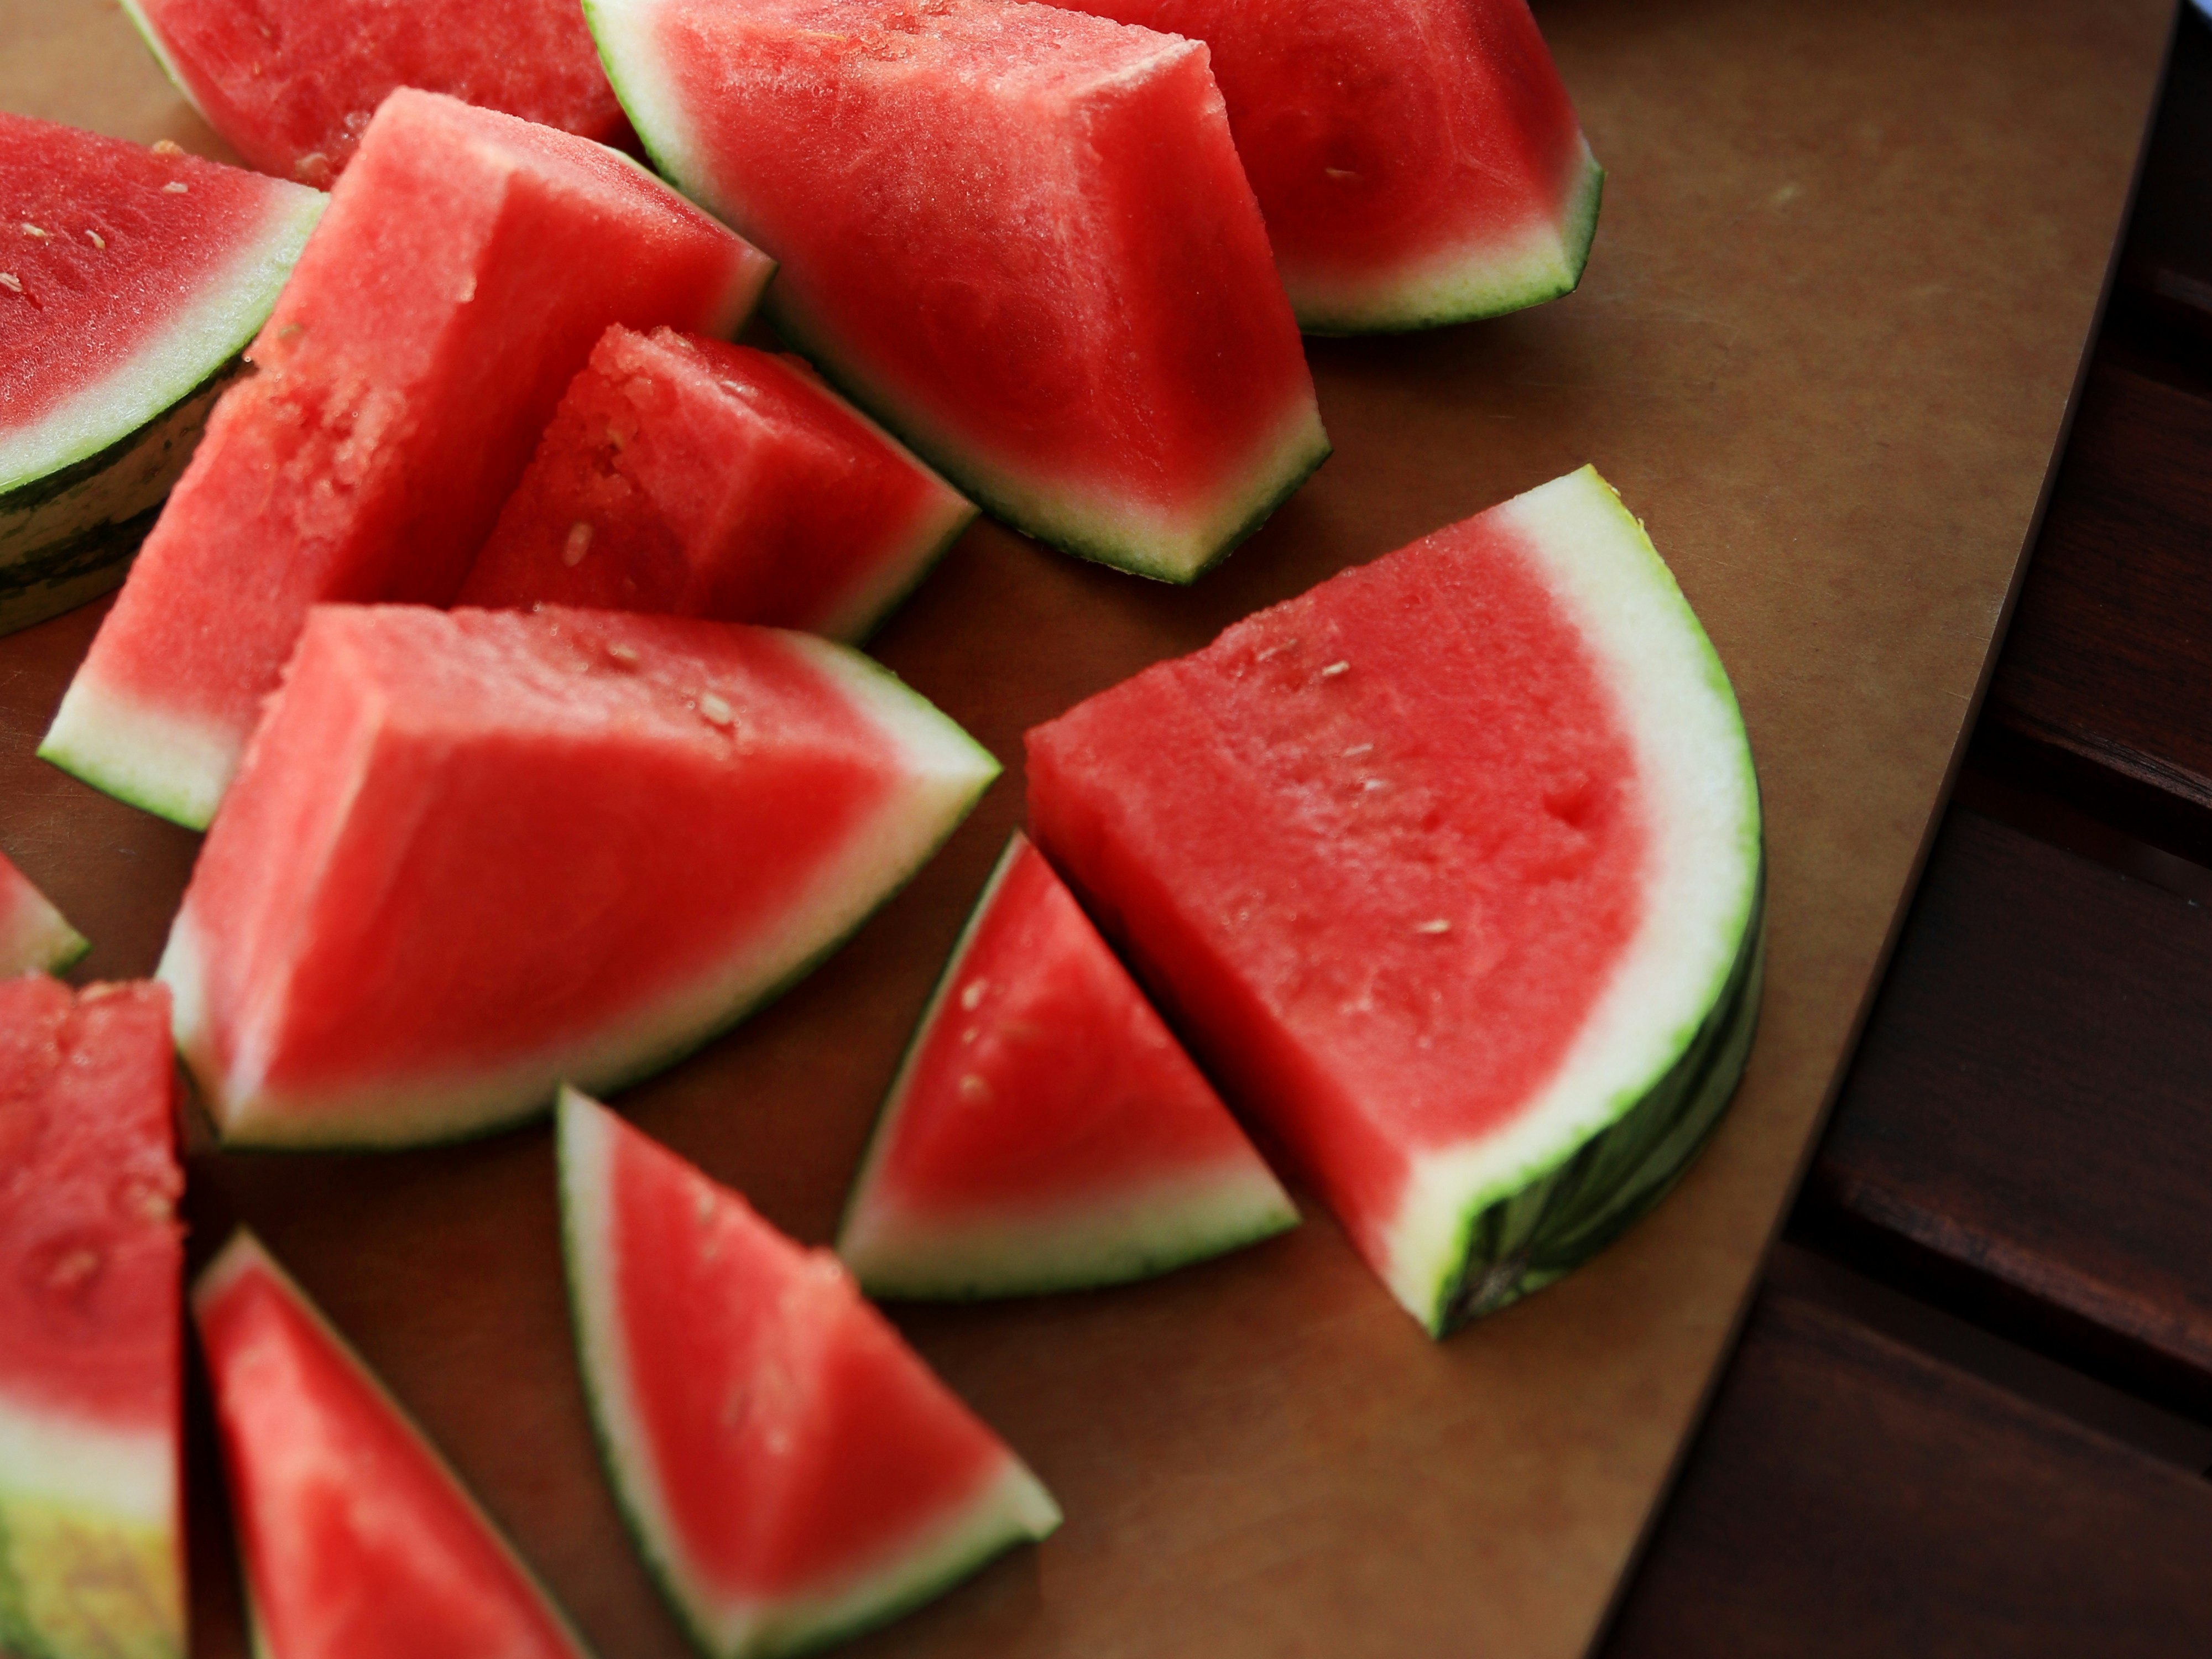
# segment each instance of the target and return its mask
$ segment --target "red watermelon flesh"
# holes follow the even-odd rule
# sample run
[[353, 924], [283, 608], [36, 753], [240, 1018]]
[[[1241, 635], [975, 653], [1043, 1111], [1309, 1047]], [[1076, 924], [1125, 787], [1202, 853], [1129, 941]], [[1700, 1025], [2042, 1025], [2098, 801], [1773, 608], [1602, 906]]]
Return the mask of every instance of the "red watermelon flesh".
[[386, 100], [251, 354], [260, 373], [228, 393], [64, 702], [40, 753], [112, 793], [197, 828], [208, 822], [312, 604], [326, 599], [448, 601], [496, 520], [563, 390], [610, 322], [732, 329], [749, 308], [770, 267], [763, 257], [622, 156], [591, 143], [445, 98], [402, 89]]
[[337, 1656], [405, 1656], [405, 1659], [585, 1659], [588, 1651], [522, 1563], [417, 1429], [252, 1236], [241, 1231], [198, 1279], [193, 1306], [210, 1374], [258, 1659], [337, 1659]]
[[1206, 42], [1241, 158], [1263, 212], [1278, 268], [1302, 326], [1311, 332], [1345, 333], [1426, 326], [1504, 312], [1556, 297], [1575, 288], [1595, 229], [1601, 179], [1544, 40], [1523, 0], [1054, 0], [1087, 12]]
[[933, 1595], [1013, 1543], [1047, 1535], [1059, 1522], [1058, 1507], [1018, 1459], [939, 1381], [860, 1293], [833, 1255], [803, 1249], [757, 1216], [742, 1199], [573, 1090], [562, 1099], [560, 1133], [564, 1233], [580, 1363], [612, 1482], [649, 1565], [704, 1651], [722, 1656], [799, 1651], [883, 1621]]
[[866, 1153], [838, 1240], [839, 1253], [872, 1294], [936, 1297], [1016, 1294], [1127, 1281], [1241, 1246], [1296, 1224], [1297, 1211], [1222, 1104], [1035, 848], [1018, 832], [984, 892], [912, 1041]]
[[179, 1476], [181, 1247], [172, 1209], [183, 1185], [174, 1152], [168, 997], [158, 985], [100, 985], [77, 993], [40, 975], [0, 981], [0, 1650], [31, 1654], [177, 1655], [185, 1632]]
[[295, 1144], [391, 1144], [483, 1131], [545, 1108], [563, 1078], [611, 1087], [671, 1063], [807, 969], [921, 866], [995, 775], [997, 764], [940, 714], [862, 656], [808, 635], [626, 612], [328, 606], [313, 612], [285, 684], [203, 849], [159, 971], [177, 993], [179, 1042], [226, 1139]]
[[1200, 46], [1040, 6], [949, 0], [915, 9], [893, 0], [592, 0], [586, 10], [631, 119], [667, 174], [781, 262], [769, 303], [779, 326], [838, 384], [972, 497], [1018, 528], [1077, 553], [1170, 580], [1190, 580], [1252, 530], [1328, 453], [1302, 348]]
[[58, 909], [4, 854], [0, 854], [0, 978], [33, 970], [58, 971], [76, 960], [88, 947], [88, 942], [70, 926]]
[[1030, 822], [1040, 842], [1170, 1001], [1215, 1073], [1300, 1160], [1378, 1273], [1434, 1329], [1455, 1322], [1476, 1220], [1554, 1168], [1661, 1086], [1717, 1007], [1736, 996], [1759, 908], [1759, 812], [1749, 756], [1727, 679], [1663, 566], [1603, 482], [1587, 468], [1243, 621], [1201, 653], [1151, 669], [1029, 734]]
[[647, 337], [617, 326], [604, 336], [564, 398], [524, 479], [455, 601], [491, 608], [547, 604], [667, 612], [800, 629], [848, 641], [863, 637], [972, 520], [975, 508], [818, 380], [801, 360], [662, 329]]
[[125, 0], [136, 24], [173, 81], [204, 118], [256, 169], [327, 188], [354, 155], [376, 109], [389, 93], [402, 86], [443, 94], [605, 143], [625, 134], [626, 125], [600, 66], [576, 0]]

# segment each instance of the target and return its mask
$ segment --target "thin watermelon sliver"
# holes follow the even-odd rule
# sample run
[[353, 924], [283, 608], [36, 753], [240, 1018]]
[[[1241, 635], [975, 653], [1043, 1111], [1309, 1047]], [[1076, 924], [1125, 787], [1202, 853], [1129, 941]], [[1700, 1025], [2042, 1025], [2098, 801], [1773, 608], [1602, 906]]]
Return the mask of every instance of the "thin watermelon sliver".
[[40, 975], [0, 981], [0, 1650], [33, 1654], [111, 1653], [146, 1659], [182, 1652], [185, 1633], [179, 1454], [181, 1242], [173, 1208], [184, 1183], [175, 1153], [167, 999], [159, 986], [99, 985], [78, 993]]
[[90, 945], [6, 855], [0, 854], [0, 978], [32, 971], [59, 972], [82, 956]]
[[563, 1077], [613, 1087], [671, 1063], [805, 972], [928, 858], [997, 774], [997, 763], [938, 711], [860, 654], [812, 636], [684, 618], [545, 608], [533, 612], [329, 606], [313, 612], [289, 678], [202, 852], [159, 971], [177, 993], [179, 1043], [225, 1139], [260, 1144], [392, 1145], [478, 1133], [546, 1109]]
[[861, 1296], [833, 1255], [802, 1249], [757, 1216], [743, 1200], [586, 1097], [568, 1090], [561, 1100], [559, 1134], [564, 1237], [580, 1360], [611, 1479], [648, 1563], [702, 1650], [726, 1659], [799, 1651], [881, 1623], [943, 1590], [1012, 1544], [1048, 1535], [1060, 1522], [1058, 1507], [1023, 1463], [938, 1380]]
[[1657, 1087], [1734, 983], [1762, 878], [1758, 791], [1740, 714], [1712, 648], [1640, 528], [1588, 468], [1241, 622], [1200, 653], [1157, 666], [1029, 734], [1031, 831], [1177, 1016], [1216, 1075], [1298, 1158], [1378, 1275], [1433, 1330], [1446, 1323], [1478, 1214], [1550, 1173]]
[[1035, 848], [1017, 831], [993, 875], [922, 1018], [875, 1127], [841, 1227], [837, 1250], [872, 1295], [926, 1297], [1009, 1295], [1126, 1282], [1249, 1243], [1296, 1224], [1297, 1211], [1232, 1118]]
[[240, 1232], [198, 1279], [192, 1303], [210, 1374], [258, 1653], [264, 1659], [320, 1659], [337, 1654], [408, 1656], [406, 1659], [589, 1659], [583, 1642], [432, 1446], [337, 1333], [250, 1233]]

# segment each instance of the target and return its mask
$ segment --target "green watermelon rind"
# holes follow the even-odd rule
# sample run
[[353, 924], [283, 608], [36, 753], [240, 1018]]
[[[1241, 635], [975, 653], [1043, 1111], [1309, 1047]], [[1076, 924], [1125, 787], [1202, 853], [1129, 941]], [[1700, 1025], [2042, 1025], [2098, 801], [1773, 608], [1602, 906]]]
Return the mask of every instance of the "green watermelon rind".
[[[494, 1517], [415, 1418], [319, 1307], [247, 1226], [240, 1226], [194, 1280], [189, 1298], [195, 1313], [236, 1279], [258, 1268], [265, 1272], [387, 1411], [464, 1508], [476, 1520], [536, 1597], [551, 1624], [562, 1633], [575, 1659], [592, 1659], [593, 1650], [538, 1574], [514, 1545], [506, 1528]], [[241, 1549], [237, 1564], [251, 1653], [258, 1659], [276, 1659], [254, 1596], [248, 1567]], [[234, 1512], [240, 1496], [232, 1489], [228, 1498]]]
[[937, 977], [876, 1115], [841, 1218], [835, 1246], [868, 1295], [880, 1298], [969, 1301], [1102, 1288], [1154, 1277], [1274, 1237], [1299, 1224], [1297, 1208], [1261, 1164], [1257, 1182], [1246, 1169], [1209, 1172], [1203, 1180], [1163, 1185], [1149, 1204], [1133, 1197], [1123, 1206], [1081, 1212], [987, 1218], [963, 1236], [927, 1224], [896, 1229], [870, 1240], [866, 1233], [880, 1163], [902, 1105], [910, 1074], [960, 973], [972, 941], [1004, 878], [1027, 842], [1018, 830], [994, 866]]
[[[704, 1025], [689, 1024], [678, 1034], [602, 1071], [568, 1073], [581, 1086], [612, 1094], [674, 1066], [777, 1000], [835, 954], [937, 855], [1003, 770], [994, 756], [887, 668], [854, 650], [805, 635], [790, 634], [799, 647], [875, 694], [879, 714], [902, 717], [973, 769], [939, 806], [944, 817], [934, 837], [917, 846], [912, 862], [842, 927], [788, 969], [721, 1007]], [[556, 1079], [526, 1103], [472, 1118], [442, 1106], [407, 1119], [398, 1109], [419, 1100], [423, 1091], [403, 1085], [390, 1092], [365, 1093], [337, 1123], [317, 1133], [314, 1113], [270, 1112], [258, 1131], [241, 1132], [205, 1080], [213, 1066], [194, 1056], [200, 1045], [191, 1026], [202, 1016], [196, 945], [181, 915], [155, 975], [171, 988], [179, 1049], [218, 1137], [227, 1150], [271, 1152], [378, 1152], [461, 1144], [501, 1133], [544, 1115], [554, 1106], [563, 1080], [559, 1066], [537, 1066]], [[287, 1125], [304, 1133], [282, 1133]]]
[[167, 80], [199, 118], [211, 128], [216, 126], [158, 31], [144, 11], [143, 0], [120, 0], [125, 14], [139, 38], [156, 62]]
[[26, 879], [13, 913], [0, 912], [0, 977], [34, 971], [59, 975], [79, 962], [91, 949], [91, 942], [69, 922], [57, 907]]
[[562, 1088], [556, 1130], [565, 1276], [579, 1376], [583, 1381], [595, 1447], [634, 1547], [693, 1644], [707, 1659], [794, 1659], [887, 1624], [949, 1590], [1008, 1549], [1048, 1536], [1060, 1521], [1057, 1506], [1028, 1469], [1009, 1454], [1007, 1468], [969, 1509], [969, 1524], [955, 1529], [931, 1549], [846, 1594], [791, 1615], [781, 1612], [730, 1644], [720, 1639], [647, 1516], [632, 1474], [649, 1463], [646, 1452], [620, 1446], [616, 1419], [627, 1413], [613, 1377], [615, 1361], [601, 1359], [612, 1316], [593, 1266], [601, 1255], [585, 1235], [605, 1205], [585, 1189], [585, 1172], [606, 1162], [580, 1146], [601, 1133], [590, 1115], [606, 1109], [574, 1088]]
[[1300, 330], [1307, 335], [1324, 337], [1418, 331], [1500, 316], [1562, 298], [1578, 288], [1595, 234], [1606, 175], [1584, 142], [1580, 147], [1580, 168], [1554, 232], [1534, 249], [1501, 264], [1494, 247], [1480, 246], [1359, 297], [1304, 292], [1294, 276], [1288, 284]]
[[[210, 743], [204, 725], [178, 720], [95, 683], [80, 672], [71, 682], [52, 721], [36, 750], [37, 757], [112, 798], [191, 830], [207, 830], [221, 799], [221, 787], [210, 781], [227, 780], [236, 763], [227, 743]], [[198, 750], [199, 759], [179, 765], [175, 757]]]
[[[1243, 543], [1329, 458], [1332, 449], [1312, 399], [1291, 410], [1266, 454], [1243, 476], [1259, 480], [1234, 500], [1218, 505], [1208, 525], [1186, 537], [1188, 550], [1164, 553], [1155, 533], [1121, 528], [1104, 516], [1023, 501], [922, 421], [905, 419], [867, 376], [846, 362], [782, 299], [782, 285], [771, 280], [763, 306], [776, 329], [844, 396], [883, 424], [994, 518], [1041, 543], [1083, 559], [1176, 585], [1194, 584]], [[583, 9], [611, 84], [655, 168], [675, 188], [708, 212], [730, 218], [701, 182], [702, 172], [677, 135], [678, 124], [648, 83], [653, 77], [645, 53], [626, 54], [628, 15], [638, 0], [583, 0]], [[740, 235], [753, 234], [732, 221]]]
[[[1522, 1239], [1521, 1224], [1531, 1206], [1540, 1213], [1548, 1184], [1589, 1145], [1604, 1139], [1654, 1098], [1680, 1086], [1684, 1065], [1734, 1018], [1754, 1020], [1764, 929], [1763, 815], [1755, 768], [1741, 711], [1717, 651], [1639, 523], [1589, 466], [1508, 503], [1523, 530], [1540, 541], [1540, 514], [1557, 514], [1584, 543], [1609, 540], [1604, 559], [1586, 561], [1574, 579], [1585, 584], [1578, 595], [1561, 597], [1588, 629], [1613, 629], [1615, 652], [1608, 657], [1593, 638], [1601, 668], [1673, 677], [1662, 684], [1653, 679], [1624, 694], [1632, 726], [1668, 697], [1664, 714], [1649, 724], [1689, 744], [1705, 740], [1714, 752], [1704, 757], [1721, 768], [1690, 790], [1725, 804], [1712, 809], [1733, 840], [1699, 845], [1699, 867], [1683, 878], [1694, 888], [1701, 877], [1718, 896], [1715, 908], [1693, 918], [1702, 940], [1656, 939], [1639, 964], [1647, 971], [1702, 948], [1711, 966], [1687, 991], [1668, 993], [1686, 1012], [1675, 1024], [1659, 1031], [1631, 1030], [1626, 1064], [1603, 1065], [1606, 1050], [1583, 1048], [1589, 1024], [1561, 1071], [1576, 1059], [1595, 1056], [1602, 1067], [1628, 1079], [1595, 1103], [1572, 1100], [1563, 1121], [1538, 1121], [1533, 1110], [1492, 1141], [1422, 1155], [1412, 1173], [1399, 1218], [1388, 1230], [1384, 1276], [1395, 1295], [1434, 1335], [1537, 1285], [1523, 1282], [1516, 1290], [1504, 1258], [1486, 1261], [1481, 1253], [1507, 1236]], [[1717, 1115], [1735, 1085], [1743, 1059], [1699, 1088], [1719, 1091], [1717, 1102], [1696, 1097]], [[1703, 1136], [1680, 1148], [1675, 1168], [1663, 1172], [1666, 1182], [1693, 1156]], [[1622, 612], [1624, 620], [1601, 615], [1605, 605]], [[1747, 1014], [1735, 1005], [1749, 995], [1753, 1006]], [[1655, 787], [1680, 784], [1680, 779], [1655, 779]], [[1655, 850], [1668, 826], [1657, 827]]]

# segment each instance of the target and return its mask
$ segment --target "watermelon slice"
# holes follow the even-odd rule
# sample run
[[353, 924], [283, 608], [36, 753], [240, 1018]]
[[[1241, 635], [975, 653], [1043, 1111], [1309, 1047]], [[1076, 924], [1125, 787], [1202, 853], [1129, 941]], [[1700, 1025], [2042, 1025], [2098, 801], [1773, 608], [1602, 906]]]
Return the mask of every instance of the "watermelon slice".
[[935, 1297], [1023, 1294], [1129, 1281], [1235, 1249], [1296, 1225], [1296, 1207], [1035, 847], [1017, 831], [984, 891], [922, 1017], [877, 1124], [847, 1209], [836, 1249], [871, 1295]]
[[747, 313], [770, 268], [764, 258], [617, 154], [588, 142], [432, 94], [401, 90], [386, 100], [251, 355], [261, 373], [229, 391], [66, 696], [40, 753], [99, 787], [193, 828], [207, 823], [313, 603], [325, 599], [449, 601], [489, 532], [568, 383], [611, 321], [729, 330]]
[[202, 1274], [193, 1288], [194, 1311], [210, 1376], [258, 1659], [335, 1659], [335, 1656], [406, 1656], [408, 1659], [587, 1659], [588, 1650], [519, 1557], [404, 1411], [250, 1233], [240, 1231]]
[[1170, 580], [1190, 581], [1259, 524], [1328, 453], [1302, 349], [1201, 46], [1043, 7], [979, 0], [588, 0], [586, 13], [636, 130], [668, 177], [783, 262], [768, 302], [777, 325], [838, 384], [974, 498], [1017, 528], [1073, 552]]
[[123, 0], [132, 21], [176, 88], [250, 165], [265, 173], [328, 188], [353, 155], [374, 112], [390, 92], [403, 86], [440, 93], [606, 143], [625, 136], [626, 125], [600, 66], [575, 0]]
[[181, 1244], [172, 1207], [184, 1184], [174, 1152], [167, 997], [157, 986], [94, 985], [76, 994], [52, 980], [32, 975], [0, 983], [0, 1651], [33, 1659], [179, 1659], [185, 1639], [179, 1472]]
[[219, 388], [236, 369], [237, 355], [266, 314], [324, 204], [320, 194], [173, 151], [160, 152], [48, 123], [0, 112], [0, 634], [33, 624], [114, 587], [192, 450]]
[[1576, 288], [1595, 229], [1602, 179], [1526, 0], [1053, 0], [1057, 4], [1207, 42], [1239, 153], [1263, 212], [1278, 268], [1302, 328], [1322, 335], [1415, 329], [1493, 315], [1557, 298]]
[[1245, 620], [1196, 655], [1155, 666], [1028, 736], [1031, 830], [1238, 1099], [1301, 1163], [1368, 1261], [1408, 1309], [1437, 1334], [1553, 1279], [1615, 1235], [1667, 1189], [1717, 1118], [1743, 1066], [1759, 1003], [1763, 875], [1758, 787], [1741, 717], [1722, 666], [1662, 562], [1604, 481], [1587, 467]]
[[78, 960], [89, 948], [89, 942], [75, 930], [55, 907], [4, 854], [0, 854], [0, 979], [34, 970], [60, 972]]
[[925, 861], [998, 772], [996, 763], [927, 703], [859, 653], [805, 635], [621, 612], [325, 606], [313, 612], [286, 683], [201, 854], [159, 969], [177, 995], [177, 1039], [222, 1136], [242, 1144], [396, 1145], [485, 1131], [544, 1109], [563, 1078], [612, 1088], [671, 1063], [806, 971]]
[[863, 638], [972, 520], [975, 508], [819, 380], [800, 359], [659, 329], [649, 337], [617, 326], [604, 336], [566, 395], [523, 481], [463, 586], [456, 603], [495, 607], [549, 604], [670, 612], [799, 629], [849, 641]]
[[742, 1199], [573, 1090], [562, 1096], [559, 1138], [564, 1240], [580, 1368], [611, 1482], [647, 1561], [703, 1652], [723, 1659], [800, 1652], [881, 1623], [941, 1592], [1014, 1543], [1046, 1537], [1061, 1519], [1057, 1505], [1028, 1468], [939, 1381], [860, 1293], [833, 1255], [802, 1249], [757, 1216]]

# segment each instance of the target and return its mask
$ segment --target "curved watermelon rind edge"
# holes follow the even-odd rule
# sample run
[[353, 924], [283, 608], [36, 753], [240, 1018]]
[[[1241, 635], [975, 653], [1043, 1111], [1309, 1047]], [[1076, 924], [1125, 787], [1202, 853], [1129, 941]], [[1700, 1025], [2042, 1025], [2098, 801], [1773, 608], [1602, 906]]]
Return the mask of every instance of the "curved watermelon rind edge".
[[[1275, 1182], [1276, 1205], [1258, 1206], [1210, 1228], [1192, 1228], [1180, 1241], [1153, 1240], [1118, 1251], [1109, 1265], [1070, 1266], [1061, 1262], [1025, 1279], [1016, 1273], [981, 1280], [963, 1272], [923, 1271], [905, 1276], [848, 1262], [866, 1293], [878, 1298], [970, 1302], [1109, 1288], [1147, 1279], [1262, 1242], [1297, 1227], [1303, 1219], [1294, 1203]], [[1028, 838], [1019, 829], [1013, 830], [956, 938], [910, 1033], [890, 1084], [878, 1103], [859, 1166], [841, 1212], [834, 1247], [842, 1258], [876, 1180], [890, 1124], [894, 1121], [926, 1036], [939, 1016], [984, 915]], [[1044, 1217], [1032, 1229], [1038, 1240], [1050, 1240], [1058, 1230]], [[1009, 1239], [1018, 1237], [1020, 1228], [1010, 1228]]]
[[[926, 1575], [912, 1579], [872, 1605], [856, 1595], [822, 1613], [813, 1624], [783, 1632], [773, 1622], [756, 1629], [754, 1640], [727, 1649], [708, 1630], [636, 1505], [606, 1419], [589, 1344], [598, 1322], [584, 1305], [585, 1246], [579, 1231], [583, 1203], [568, 1126], [578, 1109], [609, 1110], [584, 1092], [564, 1085], [561, 1091], [556, 1138], [565, 1287], [576, 1367], [590, 1406], [586, 1413], [594, 1447], [633, 1547], [692, 1644], [707, 1659], [794, 1659], [888, 1624], [965, 1581], [996, 1557], [1024, 1543], [1041, 1541], [1061, 1524], [1059, 1508], [1018, 1458], [1008, 1452], [1009, 1467], [1043, 1496], [1052, 1518], [1040, 1528], [1025, 1527], [1012, 1514], [992, 1516], [992, 1525], [977, 1528], [964, 1547], [945, 1553]], [[847, 1614], [837, 1609], [861, 1601]]]
[[[196, 1325], [203, 1304], [218, 1297], [232, 1282], [260, 1266], [392, 1417], [464, 1507], [477, 1521], [532, 1591], [576, 1659], [594, 1659], [594, 1650], [501, 1525], [459, 1474], [448, 1458], [349, 1340], [249, 1227], [242, 1224], [193, 1279], [189, 1298]], [[256, 1659], [275, 1659], [255, 1598], [243, 1548], [235, 1553], [251, 1650]], [[203, 1358], [214, 1390], [213, 1364], [203, 1344]], [[229, 1492], [230, 1474], [227, 1455], [222, 1459], [226, 1492]], [[231, 1492], [229, 1500], [235, 1510], [238, 1496]]]
[[960, 495], [965, 510], [951, 518], [946, 529], [930, 549], [916, 561], [907, 578], [877, 606], [865, 621], [849, 634], [837, 634], [830, 636], [862, 648], [888, 623], [982, 514], [975, 502]]
[[123, 9], [141, 41], [154, 58], [165, 76], [193, 111], [211, 130], [215, 127], [199, 98], [168, 50], [167, 44], [143, 9], [143, 0], [121, 0]]

